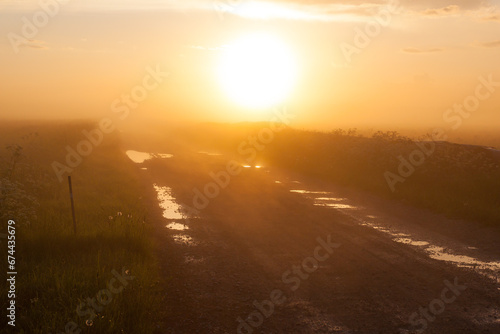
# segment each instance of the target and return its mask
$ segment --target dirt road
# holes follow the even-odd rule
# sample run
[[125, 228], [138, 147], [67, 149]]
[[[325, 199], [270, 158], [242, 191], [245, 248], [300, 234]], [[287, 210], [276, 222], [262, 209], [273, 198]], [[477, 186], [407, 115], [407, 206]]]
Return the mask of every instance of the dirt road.
[[431, 257], [430, 252], [402, 240], [421, 241], [415, 245], [437, 245], [471, 254], [486, 264], [499, 259], [498, 230], [473, 227], [469, 224], [450, 220], [429, 213], [353, 191], [271, 170], [249, 168], [230, 178], [229, 185], [223, 189], [211, 189], [214, 195], [194, 219], [176, 221], [187, 224], [188, 229], [182, 231], [164, 227], [173, 221], [162, 217], [151, 184], [168, 185], [179, 202], [193, 206], [194, 188], [203, 193], [204, 186], [212, 181], [209, 173], [227, 170], [226, 162], [221, 158], [205, 155], [195, 156], [185, 155], [168, 159], [147, 161], [143, 166], [149, 169], [142, 172], [150, 197], [143, 199], [152, 206], [149, 222], [155, 225], [164, 279], [164, 309], [158, 311], [164, 321], [158, 325], [158, 333], [459, 333], [500, 333], [500, 286], [490, 277], [495, 275], [494, 268], [482, 268], [482, 274], [473, 266], [463, 267]]

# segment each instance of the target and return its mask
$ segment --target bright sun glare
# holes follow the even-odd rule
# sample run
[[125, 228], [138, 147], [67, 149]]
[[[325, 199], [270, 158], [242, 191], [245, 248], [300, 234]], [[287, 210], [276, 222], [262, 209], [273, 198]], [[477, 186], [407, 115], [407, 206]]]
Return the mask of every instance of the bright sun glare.
[[296, 79], [297, 71], [297, 65], [292, 52], [281, 40], [271, 35], [260, 33], [256, 33], [244, 37], [225, 47], [218, 69], [218, 76], [224, 90], [232, 100], [242, 106], [250, 108], [267, 108], [282, 102], [286, 99], [291, 92]]

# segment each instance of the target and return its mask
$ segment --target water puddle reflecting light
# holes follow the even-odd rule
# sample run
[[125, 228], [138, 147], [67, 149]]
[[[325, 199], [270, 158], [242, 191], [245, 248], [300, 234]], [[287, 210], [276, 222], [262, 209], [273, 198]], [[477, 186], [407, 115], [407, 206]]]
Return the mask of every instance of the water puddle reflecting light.
[[[365, 209], [344, 203], [348, 201], [348, 198], [324, 197], [316, 197], [313, 195], [327, 194], [332, 196], [332, 192], [320, 191], [312, 191], [301, 189], [293, 189], [289, 192], [302, 194], [315, 200], [314, 206], [330, 207], [337, 209], [342, 213], [358, 222], [359, 225], [369, 227], [391, 236], [392, 240], [396, 242], [421, 248], [427, 253], [430, 258], [451, 263], [459, 267], [471, 268], [481, 274], [494, 280], [500, 285], [500, 262], [496, 261], [484, 261], [465, 255], [457, 255], [446, 251], [445, 248], [434, 245], [427, 241], [412, 239], [411, 235], [377, 223], [380, 218], [374, 215], [363, 213], [364, 218], [360, 217], [359, 210], [342, 210], [345, 209]], [[466, 247], [471, 250], [477, 250], [477, 247]], [[291, 183], [301, 183], [296, 180]]]
[[173, 222], [168, 224], [167, 223], [166, 228], [167, 228], [175, 230], [187, 230], [190, 228], [187, 225], [175, 222]]
[[191, 236], [180, 234], [175, 234], [177, 235], [173, 235], [173, 238], [176, 243], [186, 245], [193, 246], [197, 244], [197, 242], [195, 242]]
[[315, 206], [328, 207], [338, 209], [357, 209], [355, 208], [357, 207], [346, 204], [327, 203], [326, 203], [314, 203]]
[[405, 244], [407, 244], [415, 246], [425, 246], [429, 245], [429, 242], [423, 241], [416, 241], [410, 238], [396, 238], [398, 239], [394, 239], [394, 241]]
[[319, 198], [314, 198], [318, 201], [343, 201], [347, 200], [346, 198], [342, 198], [326, 197], [317, 197]]
[[293, 189], [295, 190], [291, 190], [289, 191], [293, 193], [308, 194], [330, 194], [330, 192], [320, 191], [312, 191], [297, 189]]
[[211, 156], [221, 156], [224, 154], [214, 152], [200, 151], [197, 153], [206, 155]]
[[131, 159], [134, 163], [138, 163], [139, 164], [144, 163], [144, 161], [149, 160], [155, 158], [170, 158], [174, 156], [172, 154], [154, 153], [141, 152], [133, 150], [128, 150], [125, 152], [129, 159]]
[[160, 206], [163, 210], [163, 216], [167, 219], [181, 219], [185, 218], [181, 211], [181, 206], [175, 202], [175, 198], [171, 195], [171, 188], [164, 186], [159, 186], [155, 184], [153, 186], [157, 193], [157, 196], [160, 202]]
[[443, 247], [433, 246], [429, 246], [426, 250], [429, 254], [431, 258], [435, 259], [454, 263], [460, 267], [470, 267], [482, 269], [488, 269], [494, 271], [500, 271], [500, 262], [491, 262], [481, 261], [477, 259], [468, 256], [451, 254], [446, 252]]

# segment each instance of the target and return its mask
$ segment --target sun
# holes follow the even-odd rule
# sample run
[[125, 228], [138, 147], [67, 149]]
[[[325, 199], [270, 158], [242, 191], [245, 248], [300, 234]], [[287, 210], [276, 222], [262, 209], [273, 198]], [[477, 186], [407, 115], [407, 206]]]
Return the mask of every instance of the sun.
[[244, 107], [251, 108], [267, 108], [283, 102], [289, 96], [295, 83], [297, 74], [297, 65], [291, 49], [281, 40], [273, 35], [262, 33], [255, 33], [243, 37], [226, 46], [223, 50], [218, 69], [218, 77], [224, 91], [232, 101]]

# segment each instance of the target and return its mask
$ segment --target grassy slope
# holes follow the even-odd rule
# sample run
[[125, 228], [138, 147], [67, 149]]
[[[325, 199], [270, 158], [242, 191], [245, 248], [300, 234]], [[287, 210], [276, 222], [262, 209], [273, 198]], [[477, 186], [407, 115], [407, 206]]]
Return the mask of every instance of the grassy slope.
[[[2, 218], [2, 234], [6, 229], [6, 218], [16, 220], [17, 236], [17, 333], [64, 333], [66, 324], [72, 320], [82, 329], [82, 333], [152, 333], [155, 322], [153, 311], [159, 304], [155, 288], [159, 275], [154, 256], [148, 225], [143, 223], [146, 213], [141, 202], [141, 188], [136, 168], [120, 150], [118, 138], [115, 134], [108, 135], [103, 143], [72, 173], [78, 230], [77, 236], [73, 234], [67, 182], [59, 183], [50, 166], [53, 160], [64, 161], [66, 144], [74, 146], [82, 139], [81, 128], [92, 129], [92, 124], [75, 123], [54, 125], [5, 124], [0, 139], [1, 145], [16, 143], [23, 146], [23, 156], [16, 168], [13, 176], [30, 195], [35, 195], [39, 203], [35, 218], [19, 209], [12, 216]], [[100, 311], [90, 327], [86, 326], [86, 316], [81, 317], [76, 313], [77, 306], [88, 298], [93, 298], [113, 278], [112, 269], [120, 273], [124, 267], [134, 277], [121, 293], [113, 294], [113, 300]], [[2, 310], [6, 308], [6, 288], [1, 289]], [[3, 150], [0, 156], [8, 157], [9, 152]], [[6, 242], [1, 242], [2, 249], [6, 249]], [[0, 325], [5, 326], [5, 316]]]
[[[403, 200], [457, 218], [463, 218], [476, 221], [483, 224], [498, 225], [500, 221], [500, 161], [483, 149], [466, 147], [447, 143], [436, 143], [433, 153], [424, 160], [404, 182], [395, 184], [395, 192], [391, 191], [385, 176], [387, 171], [397, 174], [400, 163], [399, 156], [409, 161], [409, 156], [420, 149], [414, 141], [393, 133], [379, 133], [371, 139], [339, 132], [326, 134], [292, 131], [284, 132], [264, 153], [273, 164], [300, 171], [327, 180], [346, 185], [363, 188], [387, 197]], [[288, 154], [291, 146], [296, 152], [293, 157]]]
[[[359, 136], [355, 131], [346, 131], [338, 130], [328, 133], [288, 129], [275, 134], [271, 142], [262, 146], [253, 162], [274, 168], [282, 168], [320, 179], [367, 190], [386, 197], [402, 200], [454, 217], [476, 221], [482, 224], [499, 226], [500, 218], [500, 161], [482, 149], [446, 143], [437, 144], [433, 153], [427, 157], [422, 165], [416, 167], [414, 173], [402, 183], [398, 182], [393, 193], [383, 175], [388, 171], [398, 175], [399, 155], [407, 159], [418, 147], [412, 139], [401, 136], [396, 132], [379, 132], [370, 137]], [[246, 142], [244, 149], [252, 148], [248, 139], [250, 135], [256, 138], [259, 132], [269, 127], [268, 123], [255, 124], [244, 123], [231, 125], [209, 124], [201, 125], [193, 129], [180, 129], [171, 137], [186, 147], [193, 147], [197, 149], [221, 151], [244, 163], [248, 155], [238, 154], [238, 146]]]

